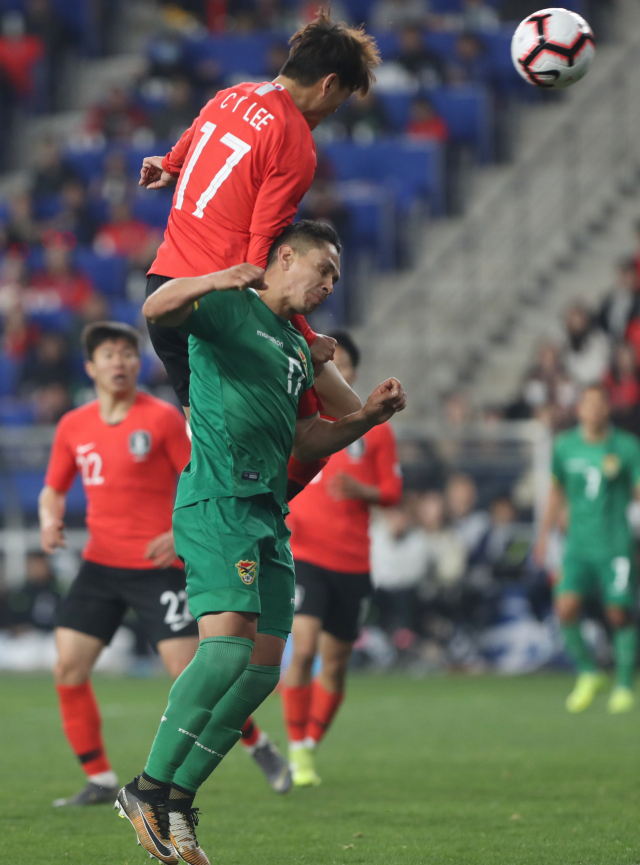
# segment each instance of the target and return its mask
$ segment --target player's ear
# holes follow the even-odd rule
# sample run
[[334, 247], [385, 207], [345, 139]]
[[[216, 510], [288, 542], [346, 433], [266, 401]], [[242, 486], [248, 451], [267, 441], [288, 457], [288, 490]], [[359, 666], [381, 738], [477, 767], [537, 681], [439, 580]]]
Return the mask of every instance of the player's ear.
[[322, 95], [325, 96], [331, 92], [331, 93], [340, 88], [340, 84], [338, 76], [336, 73], [331, 73], [325, 77], [322, 83]]
[[89, 378], [95, 381], [96, 376], [95, 371], [95, 365], [92, 360], [88, 359], [89, 360], [85, 360], [84, 368]]
[[278, 251], [278, 256], [279, 262], [283, 270], [289, 270], [295, 257], [295, 252], [293, 248], [287, 244], [283, 244]]

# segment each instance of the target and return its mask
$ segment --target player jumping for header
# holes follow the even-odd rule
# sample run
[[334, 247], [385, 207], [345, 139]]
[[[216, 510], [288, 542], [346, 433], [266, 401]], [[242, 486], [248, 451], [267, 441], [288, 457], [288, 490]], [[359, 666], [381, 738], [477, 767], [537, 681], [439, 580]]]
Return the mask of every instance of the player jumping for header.
[[218, 273], [168, 282], [146, 301], [143, 312], [152, 321], [190, 333], [192, 457], [180, 480], [173, 521], [177, 552], [185, 560], [190, 610], [199, 623], [200, 645], [194, 659], [174, 685], [144, 772], [118, 793], [121, 814], [131, 819], [142, 845], [162, 862], [176, 864], [179, 856], [194, 865], [209, 865], [194, 832], [193, 796], [237, 740], [244, 722], [278, 684], [282, 655], [293, 617], [295, 575], [284, 517], [286, 510], [287, 463], [292, 450], [304, 463], [339, 451], [405, 407], [406, 398], [398, 380], [390, 379], [374, 390], [361, 410], [334, 423], [319, 418], [310, 353], [306, 342], [290, 322], [293, 315], [313, 312], [330, 295], [339, 276], [339, 239], [328, 225], [305, 221], [287, 228], [271, 247], [266, 271], [246, 263]]
[[634, 701], [632, 683], [637, 654], [637, 624], [635, 620], [637, 593], [636, 553], [634, 540], [627, 517], [627, 508], [633, 497], [640, 498], [640, 442], [636, 436], [611, 426], [608, 395], [602, 385], [592, 385], [583, 391], [578, 406], [580, 426], [559, 436], [555, 445], [553, 459], [553, 484], [541, 528], [535, 555], [540, 563], [544, 562], [550, 530], [558, 525], [565, 502], [569, 507], [568, 530], [560, 579], [555, 590], [555, 605], [567, 651], [579, 671], [577, 682], [565, 704], [570, 712], [581, 712], [590, 706], [598, 692], [607, 686], [606, 676], [598, 672], [592, 655], [583, 638], [580, 626], [580, 615], [583, 599], [598, 593], [604, 602], [608, 621], [613, 631], [613, 644], [616, 663], [616, 683], [609, 697], [608, 711], [615, 714], [631, 710]]

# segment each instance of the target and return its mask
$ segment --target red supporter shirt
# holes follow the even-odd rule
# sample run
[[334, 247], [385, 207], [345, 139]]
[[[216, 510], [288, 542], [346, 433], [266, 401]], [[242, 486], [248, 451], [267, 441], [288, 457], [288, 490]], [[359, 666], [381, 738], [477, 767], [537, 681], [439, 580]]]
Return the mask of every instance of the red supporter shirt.
[[67, 413], [58, 424], [51, 452], [45, 484], [64, 494], [70, 489], [76, 473], [80, 470], [87, 499], [86, 522], [90, 538], [83, 552], [84, 559], [110, 567], [151, 570], [155, 565], [145, 555], [148, 542], [171, 528], [177, 477], [189, 460], [191, 450], [184, 416], [168, 403], [139, 392], [124, 421], [115, 425], [107, 425], [101, 417], [97, 400]]
[[402, 496], [402, 481], [394, 435], [390, 424], [373, 427], [367, 434], [347, 448], [333, 455], [322, 471], [290, 503], [291, 512], [287, 521], [292, 532], [291, 547], [294, 558], [330, 570], [345, 573], [364, 573], [369, 571], [369, 504], [361, 500], [347, 499], [339, 501], [328, 494], [328, 481], [337, 474], [344, 473], [367, 485], [378, 487], [380, 495], [380, 505], [390, 507], [398, 504]]
[[178, 179], [164, 240], [149, 273], [175, 277], [197, 276], [217, 271], [247, 261], [264, 268], [272, 240], [293, 220], [299, 204], [312, 182], [316, 166], [315, 146], [309, 126], [286, 89], [271, 83], [244, 83], [221, 91], [207, 105], [163, 161], [163, 168]]

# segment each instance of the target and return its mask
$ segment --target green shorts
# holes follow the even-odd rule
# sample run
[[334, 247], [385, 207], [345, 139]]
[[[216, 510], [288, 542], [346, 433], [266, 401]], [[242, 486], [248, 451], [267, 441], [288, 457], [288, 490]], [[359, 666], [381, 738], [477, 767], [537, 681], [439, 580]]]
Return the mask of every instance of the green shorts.
[[208, 613], [230, 611], [255, 613], [259, 614], [258, 631], [286, 639], [292, 628], [295, 593], [295, 570], [289, 543], [290, 534], [280, 507], [271, 495], [262, 494], [246, 498], [226, 497], [209, 499], [174, 510], [173, 525], [176, 551], [185, 564], [188, 602], [191, 614], [197, 619]]
[[564, 557], [561, 578], [555, 589], [555, 595], [575, 593], [583, 597], [600, 593], [605, 605], [626, 608], [635, 608], [637, 596], [637, 575], [633, 551], [626, 551], [621, 555], [610, 555], [599, 557], [580, 556], [568, 551]]

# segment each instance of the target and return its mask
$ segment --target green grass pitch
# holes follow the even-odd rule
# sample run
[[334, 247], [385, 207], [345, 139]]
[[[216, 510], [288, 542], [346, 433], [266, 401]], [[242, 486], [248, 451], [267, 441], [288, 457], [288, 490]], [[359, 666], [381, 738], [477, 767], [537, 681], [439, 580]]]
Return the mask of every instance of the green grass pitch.
[[[247, 756], [237, 747], [201, 791], [199, 839], [215, 865], [428, 865], [447, 862], [463, 865], [605, 865], [640, 863], [640, 711], [619, 717], [607, 717], [604, 697], [582, 716], [568, 716], [562, 704], [572, 681], [564, 675], [515, 678], [439, 678], [418, 680], [397, 676], [353, 676], [346, 701], [316, 760], [323, 785], [281, 796], [272, 793]], [[50, 803], [56, 797], [74, 793], [84, 780], [60, 732], [52, 685], [41, 676], [1, 676], [0, 681], [0, 819], [2, 826], [0, 862], [33, 865], [140, 865], [149, 859], [135, 843], [132, 827], [107, 806], [84, 810], [54, 810]], [[103, 710], [106, 742], [116, 769], [124, 782], [142, 768], [170, 686], [166, 679], [147, 680], [98, 678], [95, 686]], [[273, 696], [257, 717], [281, 746], [284, 742], [278, 698]]]

